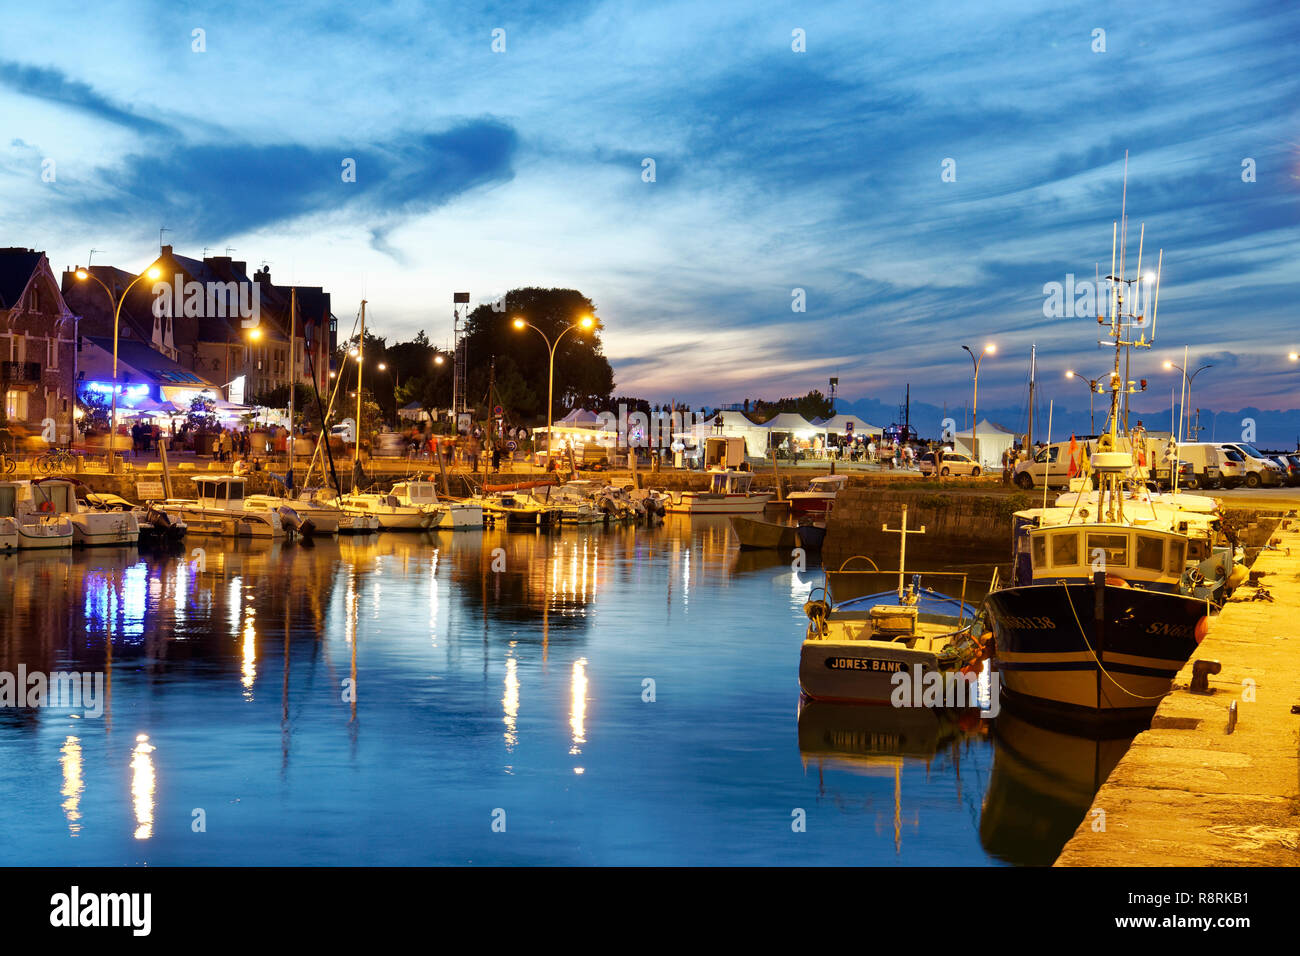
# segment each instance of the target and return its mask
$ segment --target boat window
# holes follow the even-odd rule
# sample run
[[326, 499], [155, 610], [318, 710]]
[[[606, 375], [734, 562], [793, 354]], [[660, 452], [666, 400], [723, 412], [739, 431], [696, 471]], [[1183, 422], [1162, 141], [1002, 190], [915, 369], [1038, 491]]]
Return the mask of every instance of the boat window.
[[16, 489], [12, 486], [0, 487], [0, 516], [11, 517], [15, 517]]
[[1043, 568], [1047, 567], [1046, 548], [1047, 543], [1045, 535], [1041, 534], [1031, 535], [1032, 559], [1032, 563], [1035, 568]]
[[71, 490], [70, 486], [64, 485], [57, 485], [47, 490], [56, 512], [64, 513], [71, 511], [71, 507], [70, 494]]
[[1128, 567], [1128, 536], [1123, 534], [1108, 534], [1094, 533], [1087, 535], [1087, 551], [1091, 561], [1095, 557], [1094, 552], [1102, 550], [1106, 566]]
[[1164, 554], [1164, 539], [1160, 537], [1140, 534], [1136, 538], [1135, 561], [1135, 567], [1150, 570], [1159, 571], [1163, 568]]
[[717, 474], [712, 477], [710, 492], [715, 493], [723, 493], [725, 490], [725, 475]]
[[1167, 569], [1168, 573], [1182, 575], [1186, 562], [1186, 542], [1182, 540], [1171, 540], [1169, 541]]
[[1079, 544], [1079, 535], [1075, 532], [1061, 532], [1052, 534], [1052, 567], [1072, 566], [1080, 564], [1078, 552]]
[[237, 482], [232, 482], [225, 485], [227, 498], [231, 501], [239, 501], [243, 499], [244, 495], [244, 488], [242, 484]]

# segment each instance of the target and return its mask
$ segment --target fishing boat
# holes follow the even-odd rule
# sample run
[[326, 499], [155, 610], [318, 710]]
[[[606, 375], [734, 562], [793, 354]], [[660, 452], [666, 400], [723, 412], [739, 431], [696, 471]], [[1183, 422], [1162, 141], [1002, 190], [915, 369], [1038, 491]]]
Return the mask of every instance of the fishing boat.
[[476, 501], [440, 500], [433, 480], [408, 479], [394, 484], [392, 494], [403, 504], [424, 509], [432, 519], [427, 527], [431, 530], [482, 530], [484, 522], [482, 505]]
[[791, 513], [795, 516], [808, 515], [824, 517], [832, 506], [838, 493], [843, 489], [848, 479], [848, 475], [833, 474], [811, 478], [807, 489], [789, 493], [786, 497], [790, 504]]
[[[1005, 696], [1021, 708], [1065, 712], [1080, 721], [1127, 720], [1150, 714], [1169, 691], [1173, 679], [1207, 633], [1212, 601], [1196, 592], [1194, 550], [1206, 546], [1205, 523], [1194, 519], [1192, 510], [1159, 506], [1134, 487], [1134, 442], [1127, 428], [1127, 396], [1137, 390], [1128, 373], [1132, 348], [1149, 348], [1154, 338], [1159, 286], [1158, 266], [1149, 327], [1145, 313], [1126, 303], [1130, 286], [1141, 279], [1125, 279], [1126, 216], [1123, 212], [1114, 229], [1108, 317], [1098, 316], [1100, 325], [1108, 322], [1114, 362], [1109, 379], [1111, 399], [1107, 426], [1087, 464], [1097, 484], [1095, 494], [1076, 489], [1068, 507], [1020, 511], [1013, 518], [1013, 574], [1010, 586], [989, 594], [985, 605], [994, 635], [994, 658]], [[1142, 276], [1140, 237], [1137, 276]]]
[[941, 692], [946, 680], [955, 693], [960, 684], [963, 706], [969, 706], [967, 692], [974, 688], [972, 673], [984, 658], [986, 637], [982, 617], [974, 604], [923, 586], [920, 573], [908, 577], [905, 567], [907, 534], [924, 534], [925, 528], [907, 528], [907, 509], [904, 505], [900, 529], [882, 529], [901, 535], [897, 588], [834, 602], [829, 579], [823, 599], [812, 599], [804, 605], [810, 621], [800, 655], [799, 680], [802, 695], [816, 700], [867, 703], [893, 703], [897, 706], [958, 706], [951, 695], [934, 698], [918, 691], [934, 689], [937, 674]]
[[426, 509], [415, 505], [403, 504], [395, 495], [388, 493], [359, 492], [340, 496], [337, 501], [345, 513], [367, 515], [374, 518], [382, 531], [418, 531], [427, 529], [434, 518]]
[[708, 472], [709, 486], [706, 491], [686, 491], [666, 494], [664, 501], [666, 513], [693, 515], [724, 514], [760, 514], [773, 497], [772, 493], [750, 491], [754, 476], [753, 472], [734, 469], [715, 469]]
[[732, 515], [729, 520], [743, 550], [775, 549], [782, 550], [792, 550], [799, 545], [796, 526], [784, 523], [763, 520], [746, 516]]
[[245, 491], [245, 478], [233, 475], [195, 475], [193, 479], [196, 489], [196, 499], [168, 498], [156, 507], [168, 514], [177, 516], [186, 524], [188, 532], [197, 535], [213, 535], [226, 537], [283, 538], [284, 530], [277, 510], [253, 511], [244, 509]]
[[138, 543], [143, 547], [178, 543], [182, 540], [187, 529], [185, 523], [178, 515], [168, 514], [151, 505], [141, 506], [113, 493], [88, 492], [84, 499], [87, 507], [100, 512], [130, 512], [134, 514], [139, 530]]
[[72, 523], [66, 514], [56, 513], [52, 502], [46, 499], [36, 501], [29, 480], [0, 481], [0, 518], [12, 519], [7, 524], [9, 531], [16, 540], [18, 550], [66, 548], [73, 546], [74, 535]]
[[53, 477], [34, 480], [30, 485], [33, 499], [41, 510], [67, 517], [72, 524], [74, 544], [82, 547], [101, 546], [123, 546], [137, 544], [139, 536], [139, 524], [134, 512], [101, 512], [85, 506], [76, 498], [73, 480]]

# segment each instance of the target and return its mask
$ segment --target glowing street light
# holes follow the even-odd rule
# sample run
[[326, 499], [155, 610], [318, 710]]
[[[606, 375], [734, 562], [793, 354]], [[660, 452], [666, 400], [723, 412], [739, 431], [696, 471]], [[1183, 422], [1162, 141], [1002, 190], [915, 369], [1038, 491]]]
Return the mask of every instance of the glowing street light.
[[977, 409], [978, 405], [978, 380], [980, 365], [984, 356], [994, 354], [997, 346], [993, 343], [987, 343], [977, 358], [976, 353], [968, 346], [964, 345], [961, 347], [970, 354], [974, 365], [974, 390], [972, 410], [972, 455], [978, 468], [982, 464], [979, 456], [978, 437], [977, 433], [978, 427]]
[[156, 266], [152, 266], [129, 283], [120, 296], [115, 298], [112, 292], [106, 284], [87, 269], [78, 268], [74, 273], [78, 280], [84, 281], [90, 279], [100, 285], [109, 297], [114, 309], [112, 378], [113, 384], [110, 422], [109, 453], [110, 471], [116, 474], [118, 461], [115, 450], [116, 438], [118, 379], [118, 353], [120, 314], [122, 305], [131, 288], [144, 277], [156, 281], [161, 275], [161, 270]]
[[1073, 379], [1077, 378], [1088, 386], [1090, 394], [1090, 431], [1095, 435], [1094, 400], [1094, 395], [1102, 392], [1104, 379], [1100, 377], [1096, 379], [1087, 379], [1078, 375], [1072, 370], [1067, 370], [1064, 376], [1068, 379]]
[[1184, 386], [1186, 393], [1186, 403], [1184, 407], [1184, 413], [1185, 433], [1192, 431], [1190, 420], [1191, 397], [1192, 383], [1198, 373], [1214, 366], [1209, 363], [1198, 368], [1189, 375], [1184, 367], [1166, 359], [1163, 363], [1163, 367], [1167, 370], [1177, 369], [1182, 373]]
[[531, 328], [544, 338], [548, 346], [550, 355], [548, 382], [547, 426], [547, 440], [546, 444], [547, 464], [549, 469], [551, 462], [553, 395], [554, 363], [557, 348], [564, 335], [569, 332], [592, 328], [596, 321], [589, 315], [581, 317], [576, 325], [568, 325], [560, 333], [553, 344], [542, 330], [528, 322], [522, 317], [514, 317], [513, 324], [517, 330]]

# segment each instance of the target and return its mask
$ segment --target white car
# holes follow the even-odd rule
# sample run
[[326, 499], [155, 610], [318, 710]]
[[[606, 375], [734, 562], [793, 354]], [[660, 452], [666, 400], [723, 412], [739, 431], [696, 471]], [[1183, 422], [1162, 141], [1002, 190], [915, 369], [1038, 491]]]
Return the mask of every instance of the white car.
[[[965, 476], [978, 477], [982, 472], [980, 466], [969, 456], [961, 453], [945, 451], [937, 470], [938, 476]], [[919, 469], [923, 475], [932, 475], [936, 474], [935, 453], [931, 452], [925, 452], [918, 457]]]

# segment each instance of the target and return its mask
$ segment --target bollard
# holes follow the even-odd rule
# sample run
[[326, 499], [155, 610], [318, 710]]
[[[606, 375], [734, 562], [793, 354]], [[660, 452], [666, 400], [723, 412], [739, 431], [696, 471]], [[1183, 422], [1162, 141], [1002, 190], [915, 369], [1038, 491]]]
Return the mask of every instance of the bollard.
[[1236, 727], [1238, 714], [1237, 702], [1235, 699], [1228, 707], [1228, 717], [1227, 734], [1232, 734]]
[[1193, 676], [1189, 690], [1193, 693], [1210, 695], [1214, 693], [1213, 689], [1208, 686], [1208, 675], [1217, 674], [1221, 672], [1221, 663], [1217, 661], [1203, 660], [1198, 660], [1193, 663]]

